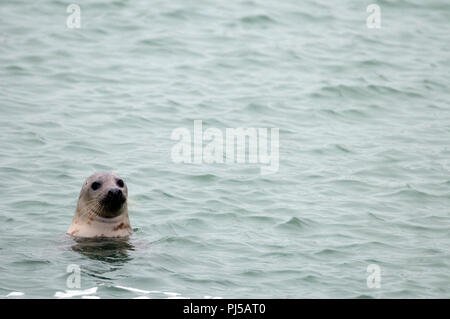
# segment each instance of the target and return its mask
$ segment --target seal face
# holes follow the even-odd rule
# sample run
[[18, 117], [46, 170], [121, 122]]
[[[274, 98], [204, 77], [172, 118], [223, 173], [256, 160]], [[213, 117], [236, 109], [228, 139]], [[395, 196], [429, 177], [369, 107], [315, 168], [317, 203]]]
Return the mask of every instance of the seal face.
[[75, 215], [67, 233], [73, 236], [80, 237], [125, 237], [131, 234], [132, 232], [128, 216], [127, 200], [128, 196], [128, 189], [123, 179], [119, 176], [113, 173], [105, 172], [99, 172], [88, 177], [81, 190], [79, 197]]

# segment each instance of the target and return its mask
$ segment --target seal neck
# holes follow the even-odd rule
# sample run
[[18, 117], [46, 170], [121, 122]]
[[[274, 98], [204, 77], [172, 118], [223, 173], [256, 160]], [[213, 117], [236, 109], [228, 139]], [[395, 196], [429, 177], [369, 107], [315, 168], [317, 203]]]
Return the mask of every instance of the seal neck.
[[115, 224], [119, 222], [120, 221], [122, 221], [127, 214], [128, 213], [124, 212], [119, 215], [114, 217], [109, 218], [103, 217], [96, 215], [94, 219], [95, 222], [110, 224]]

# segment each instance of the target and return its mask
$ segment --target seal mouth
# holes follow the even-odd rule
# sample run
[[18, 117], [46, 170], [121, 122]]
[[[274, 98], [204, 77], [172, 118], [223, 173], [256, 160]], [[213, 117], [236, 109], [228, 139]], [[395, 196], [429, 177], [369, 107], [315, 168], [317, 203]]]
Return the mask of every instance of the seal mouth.
[[100, 202], [106, 212], [113, 213], [119, 211], [123, 206], [126, 201], [126, 198], [123, 193], [120, 189], [111, 189], [113, 190], [109, 190], [105, 197]]

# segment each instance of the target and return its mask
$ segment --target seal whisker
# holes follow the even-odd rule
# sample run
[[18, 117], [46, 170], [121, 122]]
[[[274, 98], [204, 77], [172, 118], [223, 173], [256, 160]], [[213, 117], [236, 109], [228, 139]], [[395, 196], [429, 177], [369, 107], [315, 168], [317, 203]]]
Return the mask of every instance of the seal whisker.
[[92, 199], [92, 200], [87, 201], [85, 206], [83, 210], [78, 213], [80, 213], [79, 216], [81, 218], [85, 217], [90, 218], [94, 216], [94, 215], [98, 215], [99, 212], [101, 208], [100, 205], [96, 199]]
[[93, 202], [89, 208], [88, 206], [87, 212], [88, 213], [86, 213], [88, 217], [91, 217], [95, 215], [99, 215], [101, 208], [100, 204], [96, 202]]

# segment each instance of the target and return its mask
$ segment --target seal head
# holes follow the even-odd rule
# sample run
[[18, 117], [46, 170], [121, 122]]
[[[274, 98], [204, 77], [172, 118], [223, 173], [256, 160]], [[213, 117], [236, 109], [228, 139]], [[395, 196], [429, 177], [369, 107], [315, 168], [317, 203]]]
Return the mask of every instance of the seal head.
[[127, 186], [122, 178], [114, 173], [104, 172], [99, 172], [92, 175], [87, 179], [82, 188], [79, 197], [76, 211], [72, 223], [67, 232], [68, 234], [78, 237], [125, 237], [131, 234], [132, 232], [128, 216], [127, 200], [128, 196], [128, 190]]

